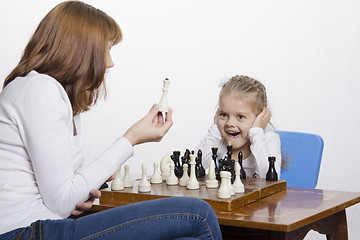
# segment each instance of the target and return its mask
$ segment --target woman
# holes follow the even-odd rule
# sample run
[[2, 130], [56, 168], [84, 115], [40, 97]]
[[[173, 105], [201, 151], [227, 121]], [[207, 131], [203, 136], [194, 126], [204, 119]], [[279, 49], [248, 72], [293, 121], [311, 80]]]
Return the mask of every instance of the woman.
[[66, 218], [71, 214], [78, 214], [92, 206], [93, 199], [100, 196], [99, 187], [127, 160], [133, 155], [133, 146], [145, 142], [160, 141], [172, 125], [172, 110], [168, 112], [164, 121], [155, 104], [145, 117], [135, 124], [120, 137], [102, 154], [87, 166], [83, 166], [82, 144], [79, 114], [88, 110], [98, 99], [104, 80], [106, 69], [113, 66], [110, 54], [110, 48], [122, 40], [122, 33], [116, 22], [103, 12], [87, 4], [77, 1], [68, 1], [60, 4], [50, 11], [40, 23], [25, 49], [20, 62], [5, 80], [3, 90], [0, 95], [0, 235], [0, 239], [90, 239], [94, 238], [107, 239], [141, 239], [172, 239], [184, 237], [207, 239], [222, 239], [215, 214], [210, 206], [204, 201], [191, 198], [170, 198], [133, 204], [79, 218], [75, 220]]

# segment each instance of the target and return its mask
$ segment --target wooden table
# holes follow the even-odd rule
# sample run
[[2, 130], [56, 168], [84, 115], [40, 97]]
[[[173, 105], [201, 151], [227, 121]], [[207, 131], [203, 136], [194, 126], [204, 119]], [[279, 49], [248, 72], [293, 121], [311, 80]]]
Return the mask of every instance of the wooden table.
[[[310, 189], [294, 188], [288, 187], [287, 190], [282, 191], [264, 198], [232, 211], [215, 211], [223, 234], [223, 239], [240, 239], [244, 240], [249, 239], [263, 240], [280, 239], [303, 239], [308, 231], [312, 229], [326, 235], [328, 240], [339, 240], [348, 239], [346, 215], [345, 209], [360, 202], [360, 193], [333, 191], [328, 190]], [[89, 212], [96, 212], [111, 208], [120, 205], [107, 203], [93, 206]]]

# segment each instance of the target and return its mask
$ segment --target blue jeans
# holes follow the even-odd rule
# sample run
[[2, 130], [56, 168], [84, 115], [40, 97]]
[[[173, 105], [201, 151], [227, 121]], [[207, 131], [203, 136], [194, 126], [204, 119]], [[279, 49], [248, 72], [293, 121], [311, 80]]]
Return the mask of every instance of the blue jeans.
[[7, 239], [24, 239], [28, 240], [33, 239], [64, 239], [68, 240], [77, 239], [137, 239], [155, 240], [176, 239], [212, 239], [217, 240], [222, 238], [220, 230], [216, 216], [211, 206], [206, 202], [197, 198], [181, 197], [166, 198], [135, 203], [88, 215], [77, 219], [49, 220], [40, 220], [33, 223], [29, 227], [17, 229], [7, 233], [0, 235], [0, 240]]

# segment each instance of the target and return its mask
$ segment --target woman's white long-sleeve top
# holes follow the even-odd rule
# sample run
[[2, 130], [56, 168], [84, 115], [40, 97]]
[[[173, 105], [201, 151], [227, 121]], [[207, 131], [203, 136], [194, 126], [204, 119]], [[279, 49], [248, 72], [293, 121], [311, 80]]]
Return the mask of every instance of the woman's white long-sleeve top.
[[68, 217], [78, 202], [87, 200], [92, 189], [97, 189], [128, 159], [133, 155], [133, 148], [127, 139], [120, 137], [102, 154], [88, 165], [84, 166], [83, 147], [79, 118], [73, 118], [71, 103], [63, 87], [54, 79], [49, 76], [32, 71], [26, 77], [18, 77], [5, 87], [0, 95], [0, 234], [21, 227], [27, 226], [38, 219], [59, 219]]
[[[243, 160], [243, 167], [246, 172], [247, 177], [266, 178], [266, 174], [269, 168], [268, 156], [276, 156], [275, 169], [280, 177], [281, 163], [281, 146], [279, 134], [271, 130], [264, 130], [258, 127], [254, 127], [249, 130], [249, 137], [251, 144], [250, 148], [251, 152], [250, 156]], [[222, 138], [219, 130], [216, 124], [213, 124], [209, 129], [207, 133], [201, 141], [195, 148], [195, 154], [200, 148], [202, 152], [203, 165], [205, 169], [208, 169], [209, 165], [212, 160], [212, 153], [211, 148], [215, 146], [218, 148], [218, 159], [223, 159], [227, 152], [227, 144], [226, 140]], [[238, 156], [231, 156], [234, 160], [238, 161]]]

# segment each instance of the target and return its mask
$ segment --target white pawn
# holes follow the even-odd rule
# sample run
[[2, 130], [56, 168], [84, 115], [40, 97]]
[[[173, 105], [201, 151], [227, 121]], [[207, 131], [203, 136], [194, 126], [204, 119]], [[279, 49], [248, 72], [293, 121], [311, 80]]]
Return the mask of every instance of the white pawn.
[[162, 97], [159, 103], [159, 111], [162, 112], [168, 112], [169, 108], [167, 100], [168, 87], [170, 83], [169, 79], [165, 78], [167, 79], [163, 80], [163, 87], [162, 91], [163, 91]]
[[187, 164], [183, 164], [183, 174], [179, 181], [179, 185], [182, 186], [186, 186], [189, 180], [188, 170], [188, 166]]
[[218, 186], [218, 181], [216, 180], [215, 167], [214, 161], [210, 161], [209, 171], [208, 176], [208, 180], [206, 182], [206, 187], [209, 188], [217, 188]]
[[233, 186], [236, 194], [237, 193], [243, 193], [245, 191], [244, 186], [241, 180], [240, 175], [240, 170], [241, 168], [239, 163], [237, 161], [235, 164], [235, 176], [236, 174], [235, 180], [233, 184]]
[[141, 192], [150, 192], [151, 190], [151, 185], [149, 181], [147, 180], [146, 173], [147, 175], [146, 166], [144, 162], [142, 165], [142, 178], [140, 184], [139, 182], [138, 191]]
[[166, 184], [169, 185], [177, 185], [178, 183], [178, 178], [176, 177], [174, 169], [175, 169], [175, 165], [174, 162], [171, 162], [170, 165], [170, 174], [166, 180]]
[[125, 171], [123, 179], [123, 183], [125, 188], [133, 187], [133, 182], [130, 177], [129, 174], [129, 166], [127, 165], [125, 165], [124, 168]]
[[231, 193], [230, 189], [228, 185], [228, 174], [232, 175], [231, 174], [231, 173], [227, 171], [221, 171], [220, 174], [221, 180], [220, 187], [218, 191], [218, 198], [231, 198]]
[[196, 163], [195, 159], [195, 155], [194, 154], [190, 154], [190, 177], [188, 182], [186, 186], [187, 188], [187, 189], [191, 190], [200, 189], [199, 184], [196, 177], [195, 168]]
[[171, 160], [173, 159], [171, 159], [169, 154], [167, 154], [161, 159], [160, 164], [160, 168], [161, 172], [162, 180], [166, 180], [167, 178], [170, 174], [170, 168], [169, 164], [174, 161]]
[[162, 183], [162, 178], [159, 171], [159, 167], [157, 162], [154, 162], [154, 170], [153, 174], [150, 179], [150, 183], [153, 184], [158, 184]]
[[124, 188], [123, 182], [121, 178], [121, 173], [120, 169], [116, 171], [115, 176], [111, 184], [111, 190], [118, 191], [123, 190]]

